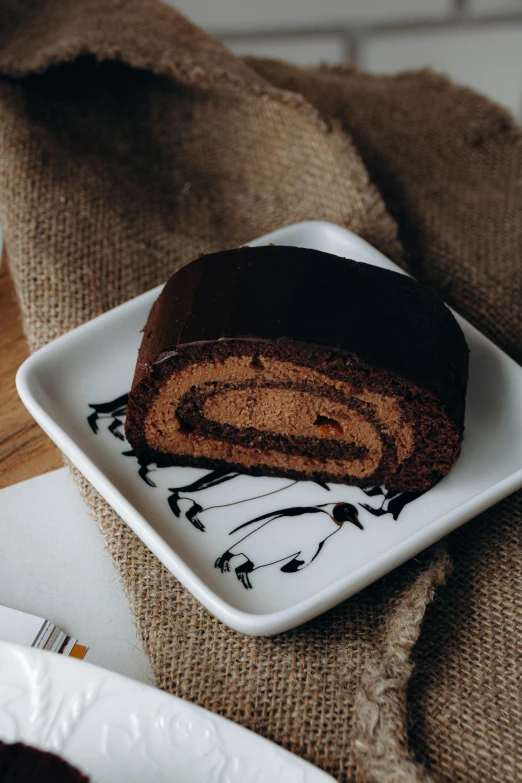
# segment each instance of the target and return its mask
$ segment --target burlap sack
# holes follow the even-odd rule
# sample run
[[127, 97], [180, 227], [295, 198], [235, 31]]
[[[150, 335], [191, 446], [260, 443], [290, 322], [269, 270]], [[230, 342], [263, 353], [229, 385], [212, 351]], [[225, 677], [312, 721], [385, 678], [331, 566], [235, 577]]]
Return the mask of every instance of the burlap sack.
[[[84, 2], [0, 0], [0, 220], [32, 350], [80, 323], [158, 283], [199, 252], [236, 245], [272, 229], [306, 218], [327, 219], [351, 228], [437, 288], [445, 298], [512, 355], [521, 359], [522, 146], [520, 133], [505, 112], [478, 96], [428, 72], [378, 79], [350, 69], [300, 70], [278, 63], [238, 59], [173, 11], [148, 0], [88, 0]], [[77, 472], [77, 482], [93, 511], [124, 584], [159, 686], [244, 724], [324, 768], [341, 781], [516, 781], [522, 779], [521, 496], [514, 496], [449, 538], [455, 566], [453, 574], [444, 547], [429, 551], [323, 617], [289, 633], [269, 639], [243, 637], [218, 623], [177, 583]]]

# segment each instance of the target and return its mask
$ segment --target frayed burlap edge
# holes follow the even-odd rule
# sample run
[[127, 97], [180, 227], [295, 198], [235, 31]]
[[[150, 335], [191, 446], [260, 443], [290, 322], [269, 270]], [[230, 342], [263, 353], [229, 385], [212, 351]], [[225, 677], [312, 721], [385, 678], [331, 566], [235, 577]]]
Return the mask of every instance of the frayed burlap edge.
[[355, 743], [355, 748], [360, 779], [368, 783], [432, 783], [433, 779], [424, 768], [415, 762], [409, 750], [406, 731], [407, 721], [407, 688], [413, 669], [411, 653], [419, 637], [426, 608], [434, 598], [436, 589], [446, 582], [452, 571], [452, 563], [443, 543], [439, 543], [435, 548], [432, 562], [405, 591], [399, 604], [389, 618], [381, 652], [370, 659], [362, 675], [360, 685], [356, 693], [356, 719], [359, 731]]

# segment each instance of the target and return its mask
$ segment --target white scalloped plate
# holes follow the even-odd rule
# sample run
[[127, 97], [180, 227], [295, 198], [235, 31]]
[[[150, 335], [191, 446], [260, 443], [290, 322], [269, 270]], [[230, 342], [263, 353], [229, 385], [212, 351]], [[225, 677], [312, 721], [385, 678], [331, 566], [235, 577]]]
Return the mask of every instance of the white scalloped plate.
[[[162, 562], [218, 618], [242, 633], [269, 634], [283, 631], [308, 620], [349, 597], [522, 485], [522, 369], [463, 319], [459, 319], [472, 351], [463, 452], [449, 476], [421, 497], [373, 495], [353, 487], [234, 475], [223, 476], [188, 468], [142, 470], [122, 439], [125, 394], [130, 388], [142, 330], [152, 303], [160, 292], [159, 287], [104, 314], [43, 348], [23, 364], [16, 379], [19, 394], [34, 418]], [[277, 231], [251, 244], [275, 243], [315, 248], [398, 271], [398, 267], [363, 240], [343, 228], [320, 222], [307, 222]], [[327, 513], [336, 502], [352, 506], [352, 520], [338, 528]]]
[[273, 783], [333, 783], [333, 778], [281, 748], [240, 726], [162, 691], [86, 663], [52, 653], [0, 642], [0, 739], [7, 742], [18, 741], [59, 754], [90, 777], [93, 783]]

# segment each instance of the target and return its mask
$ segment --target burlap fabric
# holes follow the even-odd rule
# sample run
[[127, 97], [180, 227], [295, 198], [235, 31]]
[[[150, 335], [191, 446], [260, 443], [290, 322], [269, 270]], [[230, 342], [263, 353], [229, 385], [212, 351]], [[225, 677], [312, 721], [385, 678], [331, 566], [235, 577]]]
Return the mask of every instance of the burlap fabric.
[[[447, 300], [518, 360], [522, 359], [522, 146], [520, 133], [506, 113], [483, 98], [427, 72], [377, 79], [351, 69], [300, 70], [280, 63], [238, 59], [173, 11], [148, 0], [90, 0], [79, 2], [0, 0], [0, 220], [32, 350], [84, 321], [158, 283], [199, 252], [237, 245], [272, 229], [303, 219], [326, 219], [351, 228], [441, 291]], [[120, 574], [159, 686], [244, 724], [324, 768], [341, 781], [517, 781], [522, 779], [522, 605], [521, 496], [514, 496], [451, 536], [447, 543], [455, 564], [453, 574], [444, 546], [428, 552], [323, 617], [289, 633], [269, 639], [243, 637], [218, 623], [180, 586], [76, 472], [77, 483], [89, 503]]]

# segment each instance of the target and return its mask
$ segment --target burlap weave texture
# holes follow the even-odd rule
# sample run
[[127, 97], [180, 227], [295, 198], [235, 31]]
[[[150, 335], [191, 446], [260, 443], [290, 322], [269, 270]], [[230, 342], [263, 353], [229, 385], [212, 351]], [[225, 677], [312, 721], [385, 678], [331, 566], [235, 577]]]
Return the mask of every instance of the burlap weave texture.
[[[166, 279], [175, 269], [201, 252], [234, 246], [275, 228], [305, 219], [326, 219], [352, 229], [438, 289], [448, 301], [519, 361], [522, 357], [522, 148], [520, 132], [506, 113], [483, 98], [427, 72], [377, 79], [349, 68], [302, 70], [279, 63], [238, 59], [171, 10], [148, 0], [0, 2], [0, 218], [30, 346], [34, 349], [84, 321]], [[343, 780], [375, 781], [516, 781], [522, 779], [521, 500], [515, 495], [452, 536], [448, 543], [455, 565], [453, 575], [444, 548], [429, 552], [316, 621], [272, 639], [245, 638], [215, 621], [156, 560], [78, 473], [76, 479], [102, 531], [132, 605], [138, 629], [161, 687], [231, 718], [284, 745]], [[438, 585], [437, 598], [424, 615]]]

